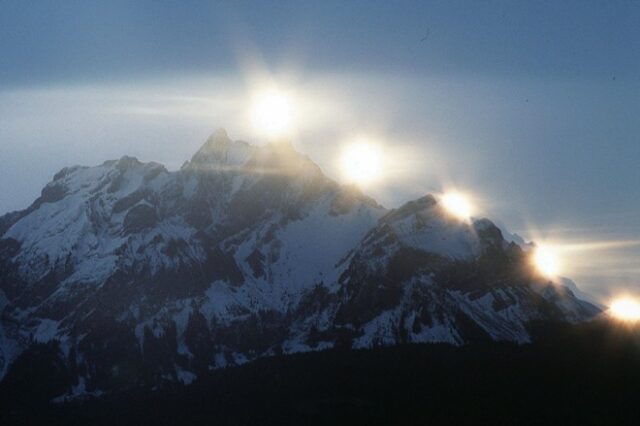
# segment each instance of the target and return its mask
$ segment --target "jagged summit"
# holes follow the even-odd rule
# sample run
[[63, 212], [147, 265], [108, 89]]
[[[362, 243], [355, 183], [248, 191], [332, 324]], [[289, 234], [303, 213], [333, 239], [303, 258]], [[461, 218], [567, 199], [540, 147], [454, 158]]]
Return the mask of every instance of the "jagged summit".
[[257, 175], [314, 175], [318, 176], [322, 175], [320, 168], [307, 157], [296, 151], [291, 143], [287, 141], [272, 142], [262, 146], [252, 145], [243, 141], [232, 141], [224, 129], [219, 129], [210, 136], [202, 147], [195, 153], [190, 162], [184, 164], [183, 169], [194, 170], [207, 173], [234, 172]]
[[216, 166], [240, 167], [248, 161], [255, 149], [245, 142], [235, 142], [231, 140], [224, 129], [218, 129], [210, 136], [205, 143], [193, 156], [190, 163], [187, 167], [205, 169], [216, 170]]
[[219, 141], [226, 142], [230, 142], [230, 140], [227, 131], [223, 128], [219, 128], [211, 134], [207, 141], [207, 143]]
[[518, 244], [506, 241], [498, 228], [486, 219], [468, 223], [448, 217], [434, 196], [423, 197], [390, 211], [352, 187], [342, 186], [325, 176], [316, 164], [287, 144], [252, 145], [230, 139], [224, 130], [217, 130], [182, 169], [170, 173], [163, 166], [126, 157], [94, 167], [70, 167], [58, 172], [30, 208], [0, 217], [0, 378], [38, 342], [59, 345], [53, 356], [70, 370], [69, 396], [115, 390], [141, 383], [158, 384], [167, 381], [191, 382], [201, 372], [274, 354], [316, 350], [339, 346], [358, 347], [416, 342], [448, 342], [457, 345], [480, 339], [529, 342], [528, 323], [533, 320], [584, 321], [599, 311], [559, 283], [551, 283], [531, 270], [526, 253]]

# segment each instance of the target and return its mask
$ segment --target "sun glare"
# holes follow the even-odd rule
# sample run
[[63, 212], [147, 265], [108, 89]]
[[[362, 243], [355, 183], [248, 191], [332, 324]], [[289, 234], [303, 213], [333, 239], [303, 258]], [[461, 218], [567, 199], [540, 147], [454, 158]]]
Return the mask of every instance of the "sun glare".
[[251, 116], [253, 124], [257, 131], [264, 134], [269, 138], [273, 139], [285, 137], [289, 136], [292, 130], [292, 111], [290, 98], [284, 93], [274, 89], [262, 92], [253, 99], [251, 110]]
[[444, 207], [448, 213], [461, 220], [469, 221], [472, 213], [472, 209], [471, 204], [468, 197], [462, 194], [455, 192], [451, 192], [449, 193], [445, 193], [441, 198], [441, 202]]
[[560, 267], [559, 257], [557, 251], [552, 247], [544, 245], [540, 245], [534, 250], [533, 259], [534, 263], [539, 272], [549, 278], [554, 277], [559, 273]]
[[342, 153], [341, 162], [341, 167], [344, 178], [347, 182], [363, 185], [369, 184], [379, 178], [381, 171], [381, 155], [380, 148], [374, 144], [366, 141], [358, 141], [347, 146]]
[[620, 320], [630, 322], [634, 322], [640, 320], [640, 303], [636, 300], [632, 298], [628, 297], [625, 297], [614, 300], [611, 304], [609, 310], [609, 311], [615, 318]]

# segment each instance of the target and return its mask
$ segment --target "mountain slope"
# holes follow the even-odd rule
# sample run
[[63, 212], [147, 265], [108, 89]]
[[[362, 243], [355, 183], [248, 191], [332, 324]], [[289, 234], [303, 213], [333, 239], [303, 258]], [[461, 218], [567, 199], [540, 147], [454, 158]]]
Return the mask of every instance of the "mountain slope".
[[582, 321], [596, 315], [599, 309], [576, 298], [568, 288], [546, 281], [529, 268], [528, 255], [516, 244], [505, 241], [499, 229], [486, 219], [468, 224], [449, 217], [433, 196], [425, 196], [390, 212], [355, 189], [332, 182], [313, 162], [285, 143], [257, 147], [231, 139], [219, 129], [180, 171], [168, 172], [163, 166], [126, 157], [94, 167], [71, 167], [58, 172], [29, 209], [0, 217], [0, 377], [6, 375], [10, 365], [40, 343], [59, 341], [56, 355], [69, 371], [69, 394], [99, 393], [137, 385], [176, 381], [188, 383], [204, 371], [269, 355], [338, 347], [367, 347], [408, 342], [445, 342], [460, 344], [476, 340], [530, 341], [527, 325], [532, 320]]

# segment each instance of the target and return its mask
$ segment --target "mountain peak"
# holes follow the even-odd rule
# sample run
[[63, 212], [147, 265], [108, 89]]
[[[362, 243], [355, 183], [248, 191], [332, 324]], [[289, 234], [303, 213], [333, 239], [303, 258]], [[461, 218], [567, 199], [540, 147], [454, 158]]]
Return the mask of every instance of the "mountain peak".
[[230, 141], [226, 129], [222, 128], [218, 128], [217, 130], [212, 133], [208, 139], [208, 141]]
[[221, 128], [212, 133], [204, 144], [194, 155], [191, 160], [190, 165], [198, 167], [207, 166], [214, 166], [223, 164], [229, 166], [240, 166], [246, 162], [250, 156], [251, 147], [248, 143], [240, 141], [234, 141], [230, 139], [225, 129]]
[[264, 145], [253, 145], [244, 141], [232, 140], [224, 129], [220, 128], [213, 133], [196, 153], [189, 162], [184, 165], [183, 169], [199, 170], [208, 172], [227, 171], [242, 171], [252, 174], [261, 174], [316, 177], [323, 175], [319, 167], [310, 159], [296, 150], [290, 139], [282, 139], [270, 142]]
[[196, 153], [193, 158], [204, 156], [224, 149], [233, 143], [233, 142], [229, 137], [225, 129], [219, 128], [208, 137], [206, 141], [202, 146]]
[[126, 171], [128, 169], [138, 166], [142, 165], [142, 163], [135, 157], [127, 156], [125, 155], [120, 158], [115, 164], [115, 166], [118, 170], [122, 171]]

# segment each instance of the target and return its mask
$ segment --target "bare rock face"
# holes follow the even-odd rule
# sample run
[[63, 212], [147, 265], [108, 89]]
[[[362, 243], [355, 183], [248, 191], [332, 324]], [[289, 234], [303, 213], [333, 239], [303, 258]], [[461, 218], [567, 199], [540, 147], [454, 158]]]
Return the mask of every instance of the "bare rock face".
[[124, 218], [123, 227], [126, 234], [134, 233], [154, 227], [157, 223], [157, 215], [154, 207], [144, 204], [139, 204], [129, 210]]
[[525, 248], [504, 239], [500, 230], [485, 218], [468, 224], [448, 217], [433, 196], [426, 196], [389, 211], [353, 188], [343, 187], [324, 176], [318, 166], [286, 144], [259, 147], [231, 140], [223, 130], [215, 132], [200, 150], [178, 172], [168, 172], [163, 166], [126, 157], [94, 167], [74, 167], [61, 170], [30, 208], [0, 217], [0, 378], [32, 356], [53, 358], [67, 379], [61, 397], [93, 394], [166, 381], [192, 382], [201, 372], [270, 355], [324, 349], [338, 346], [359, 348], [415, 342], [446, 342], [457, 345], [478, 340], [530, 341], [527, 325], [534, 320], [576, 322], [591, 318], [600, 311], [559, 283], [548, 282], [530, 269]]

